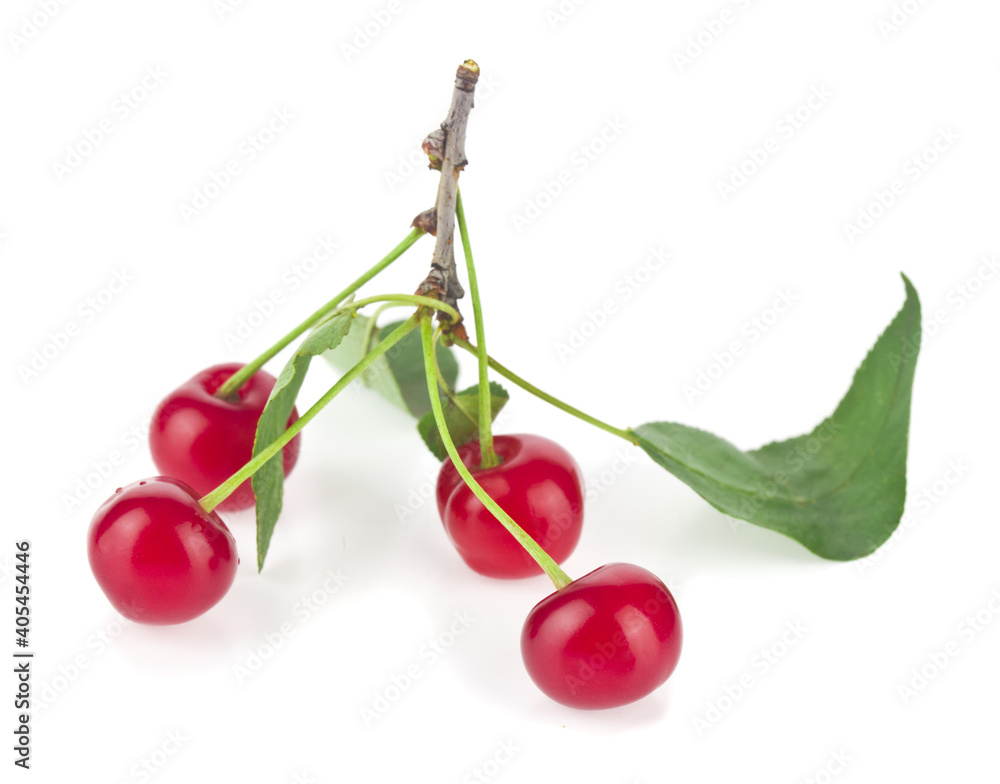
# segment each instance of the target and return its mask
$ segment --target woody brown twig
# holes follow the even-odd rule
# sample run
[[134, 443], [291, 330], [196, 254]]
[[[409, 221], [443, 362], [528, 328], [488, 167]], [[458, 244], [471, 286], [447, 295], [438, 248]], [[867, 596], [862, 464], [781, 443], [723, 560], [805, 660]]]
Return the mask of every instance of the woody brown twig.
[[[465, 137], [469, 114], [474, 104], [474, 91], [479, 75], [479, 67], [473, 60], [467, 60], [458, 68], [450, 109], [441, 127], [430, 133], [421, 146], [430, 159], [430, 168], [440, 170], [441, 174], [435, 207], [418, 215], [413, 224], [435, 235], [436, 241], [429, 274], [417, 289], [417, 294], [437, 298], [457, 309], [457, 302], [465, 293], [457, 275], [454, 253], [456, 195], [459, 175], [468, 162], [465, 153]], [[465, 339], [465, 329], [460, 323], [451, 327], [451, 331], [459, 338]], [[451, 317], [438, 310], [438, 320], [451, 322]]]

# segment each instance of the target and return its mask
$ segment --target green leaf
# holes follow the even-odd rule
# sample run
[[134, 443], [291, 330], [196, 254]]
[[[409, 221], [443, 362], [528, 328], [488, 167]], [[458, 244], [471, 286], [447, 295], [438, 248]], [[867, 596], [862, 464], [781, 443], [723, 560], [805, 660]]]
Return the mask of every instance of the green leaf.
[[[417, 418], [422, 417], [431, 410], [424, 370], [422, 347], [419, 333], [415, 331], [406, 336], [383, 357], [374, 362], [361, 377], [363, 382], [398, 407]], [[324, 358], [341, 371], [345, 371], [354, 365], [367, 353], [368, 349], [404, 322], [398, 321], [372, 329], [371, 318], [358, 315], [354, 329], [337, 349], [324, 354]], [[451, 350], [440, 345], [436, 348], [438, 362], [443, 376], [449, 386], [453, 387], [458, 375], [458, 363]]]
[[640, 446], [659, 463], [724, 513], [788, 535], [825, 559], [850, 560], [870, 554], [888, 539], [899, 523], [905, 500], [909, 419], [912, 385], [921, 336], [920, 302], [916, 291], [905, 275], [906, 303], [857, 369], [851, 386], [833, 414], [810, 433], [745, 453], [713, 434], [682, 425], [662, 421], [634, 428]]
[[[479, 437], [478, 409], [479, 403], [479, 384], [456, 394], [454, 398], [447, 398], [443, 411], [447, 426], [456, 448]], [[436, 424], [433, 413], [427, 413], [418, 422], [418, 431], [430, 450], [439, 460], [444, 461], [448, 455]], [[495, 382], [490, 382], [491, 410], [491, 421], [495, 419], [508, 400], [509, 396], [505, 389]]]
[[[319, 325], [303, 340], [296, 352], [288, 361], [278, 377], [257, 426], [253, 454], [256, 455], [273, 442], [285, 431], [297, 396], [309, 367], [312, 358], [334, 348], [350, 333], [354, 319], [352, 313], [345, 313]], [[258, 570], [262, 568], [272, 535], [282, 507], [284, 474], [282, 453], [278, 453], [259, 468], [253, 475], [251, 481], [256, 500], [257, 546]]]
[[[354, 327], [336, 349], [327, 352], [322, 356], [339, 371], [345, 372], [356, 364], [378, 341], [378, 336], [381, 330], [376, 329], [371, 318], [357, 314]], [[367, 368], [361, 379], [365, 385], [371, 387], [395, 405], [406, 410], [405, 403], [394, 381], [386, 357], [380, 357]]]

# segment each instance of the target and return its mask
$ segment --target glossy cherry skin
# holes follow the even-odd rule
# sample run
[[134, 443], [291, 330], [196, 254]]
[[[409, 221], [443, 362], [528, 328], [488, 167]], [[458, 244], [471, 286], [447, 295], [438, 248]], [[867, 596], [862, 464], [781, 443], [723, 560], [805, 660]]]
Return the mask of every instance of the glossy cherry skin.
[[[572, 553], [580, 537], [583, 519], [583, 490], [579, 468], [568, 452], [551, 440], [536, 435], [520, 434], [494, 437], [494, 450], [502, 461], [500, 465], [486, 469], [480, 469], [480, 449], [478, 440], [459, 448], [459, 456], [485, 491], [559, 564]], [[460, 555], [474, 571], [491, 577], [518, 578], [541, 574], [542, 570], [515, 539], [471, 491], [449, 459], [445, 461], [439, 473], [436, 491], [438, 505], [446, 531]]]
[[666, 681], [675, 668], [681, 651], [682, 629], [677, 605], [664, 583], [647, 570], [631, 564], [613, 563], [598, 568], [545, 598], [529, 612], [522, 631], [521, 650], [525, 666], [534, 683], [553, 700], [574, 708], [601, 709], [622, 706], [646, 696]]
[[[149, 440], [153, 459], [160, 473], [179, 479], [192, 487], [202, 496], [215, 489], [251, 459], [257, 425], [276, 379], [260, 369], [243, 386], [232, 401], [217, 397], [213, 394], [227, 379], [243, 366], [237, 362], [213, 366], [197, 374], [161, 401], [152, 418]], [[218, 506], [219, 510], [230, 511], [252, 507], [256, 503], [249, 478]], [[287, 477], [297, 460], [300, 446], [300, 435], [296, 435], [282, 451], [284, 473]], [[287, 424], [292, 424], [299, 416], [294, 408]]]
[[127, 618], [141, 623], [162, 625], [181, 623], [197, 617], [212, 607], [227, 593], [235, 578], [238, 562], [234, 537], [216, 512], [207, 512], [199, 505], [197, 492], [184, 483], [170, 477], [153, 477], [119, 488], [95, 513], [88, 532], [88, 558], [95, 578], [115, 609]]

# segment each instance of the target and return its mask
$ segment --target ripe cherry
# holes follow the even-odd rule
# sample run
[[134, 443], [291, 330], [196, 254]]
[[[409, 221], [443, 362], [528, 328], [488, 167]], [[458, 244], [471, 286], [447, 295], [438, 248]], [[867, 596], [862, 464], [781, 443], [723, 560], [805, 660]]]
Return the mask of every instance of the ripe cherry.
[[[579, 468], [568, 452], [551, 440], [535, 435], [498, 435], [494, 440], [494, 449], [501, 461], [499, 465], [484, 469], [479, 467], [481, 462], [479, 442], [474, 440], [458, 449], [460, 458], [489, 496], [521, 526], [556, 562], [560, 563], [572, 553], [580, 537], [583, 518], [583, 492]], [[517, 578], [541, 574], [542, 570], [517, 541], [485, 507], [464, 482], [449, 458], [440, 469], [436, 491], [438, 506], [446, 531], [461, 556], [471, 568], [484, 575], [503, 578]]]
[[[228, 400], [213, 395], [227, 379], [243, 366], [237, 362], [213, 366], [200, 372], [164, 398], [153, 415], [150, 432], [150, 445], [153, 459], [159, 471], [188, 483], [201, 497], [215, 489], [251, 459], [257, 425], [276, 379], [260, 369]], [[218, 506], [219, 510], [230, 511], [252, 507], [256, 503], [249, 478]], [[288, 475], [297, 461], [300, 445], [300, 435], [296, 435], [282, 451], [284, 474]], [[286, 426], [292, 424], [299, 416], [294, 408]]]
[[574, 708], [595, 709], [618, 707], [642, 698], [660, 686], [675, 669], [681, 651], [682, 629], [677, 605], [664, 583], [647, 570], [630, 564], [613, 563], [598, 568], [545, 598], [529, 612], [522, 631], [521, 647], [524, 664], [531, 678], [542, 691], [557, 702]]
[[91, 568], [98, 583], [116, 610], [129, 619], [146, 624], [174, 624], [191, 620], [214, 606], [228, 591], [234, 580], [238, 563], [234, 538], [219, 516], [200, 507], [196, 490], [170, 477], [154, 477], [119, 488], [95, 513], [88, 533], [88, 555]]

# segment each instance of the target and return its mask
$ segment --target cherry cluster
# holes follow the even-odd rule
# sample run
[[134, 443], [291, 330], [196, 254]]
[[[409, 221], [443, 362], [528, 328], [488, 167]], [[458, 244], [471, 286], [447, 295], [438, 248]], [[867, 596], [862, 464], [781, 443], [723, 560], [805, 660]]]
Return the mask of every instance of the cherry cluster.
[[[280, 478], [292, 470], [298, 458], [302, 428], [345, 387], [419, 326], [428, 400], [444, 458], [436, 486], [437, 505], [446, 532], [462, 559], [480, 575], [505, 579], [548, 575], [557, 589], [531, 609], [522, 630], [521, 647], [525, 668], [538, 687], [553, 700], [577, 708], [612, 708], [640, 699], [665, 682], [677, 665], [683, 636], [677, 606], [667, 587], [652, 573], [631, 564], [610, 563], [572, 581], [559, 566], [574, 551], [582, 532], [584, 495], [580, 469], [565, 449], [550, 440], [533, 434], [491, 434], [494, 412], [478, 286], [457, 178], [464, 165], [464, 124], [480, 69], [469, 59], [458, 68], [449, 119], [423, 142], [432, 168], [442, 171], [436, 206], [415, 218], [413, 231], [393, 251], [249, 365], [217, 365], [200, 372], [167, 396], [157, 407], [150, 432], [150, 452], [161, 475], [122, 487], [96, 511], [89, 530], [88, 549], [92, 573], [114, 607], [129, 619], [148, 624], [174, 624], [194, 619], [218, 603], [234, 583], [238, 562], [234, 538], [217, 512], [257, 507], [258, 562], [261, 566], [280, 507]], [[362, 343], [367, 353], [300, 418], [293, 404], [311, 357], [336, 349], [351, 328], [360, 307], [416, 306], [414, 314], [368, 351], [377, 316], [371, 318]], [[442, 404], [442, 390], [452, 405], [460, 397], [450, 387], [436, 356], [439, 339], [476, 353], [480, 379], [474, 395], [479, 411], [477, 440], [472, 432], [453, 438]], [[437, 237], [431, 272], [414, 295], [396, 294], [354, 299], [357, 291], [427, 232]], [[470, 346], [456, 300], [464, 290], [457, 283], [453, 248], [456, 223], [465, 253], [478, 348]], [[277, 380], [260, 368], [305, 331], [311, 330]], [[517, 383], [558, 407], [567, 408], [522, 380]], [[579, 418], [620, 435], [630, 436], [577, 411]], [[441, 325], [435, 333], [431, 319], [436, 314]]]
[[[88, 554], [96, 580], [114, 607], [126, 617], [145, 624], [176, 624], [196, 618], [219, 602], [234, 582], [238, 560], [234, 538], [216, 510], [207, 511], [199, 500], [251, 460], [255, 431], [276, 379], [259, 369], [231, 396], [218, 396], [220, 386], [243, 366], [225, 363], [202, 371], [168, 395], [156, 408], [150, 433], [150, 451], [160, 475], [121, 487], [97, 510], [89, 529]], [[667, 587], [652, 573], [633, 565], [612, 562], [557, 590], [531, 609], [523, 628], [521, 647], [525, 668], [538, 687], [556, 701], [577, 708], [609, 708], [633, 702], [659, 687], [673, 671], [679, 658], [682, 635], [678, 609]], [[461, 446], [457, 454], [479, 484], [558, 564], [572, 553], [582, 533], [584, 495], [580, 470], [570, 454], [555, 442], [537, 435], [498, 435], [493, 442], [499, 464], [483, 468], [478, 439]], [[493, 578], [518, 578], [542, 575], [541, 567], [471, 490], [450, 458], [442, 462], [435, 494], [444, 528], [462, 559], [475, 571]], [[248, 508], [256, 501], [248, 480], [216, 507], [226, 512]], [[298, 458], [301, 435], [295, 435], [281, 451], [285, 476], [292, 470]], [[288, 425], [298, 418], [294, 409]]]

